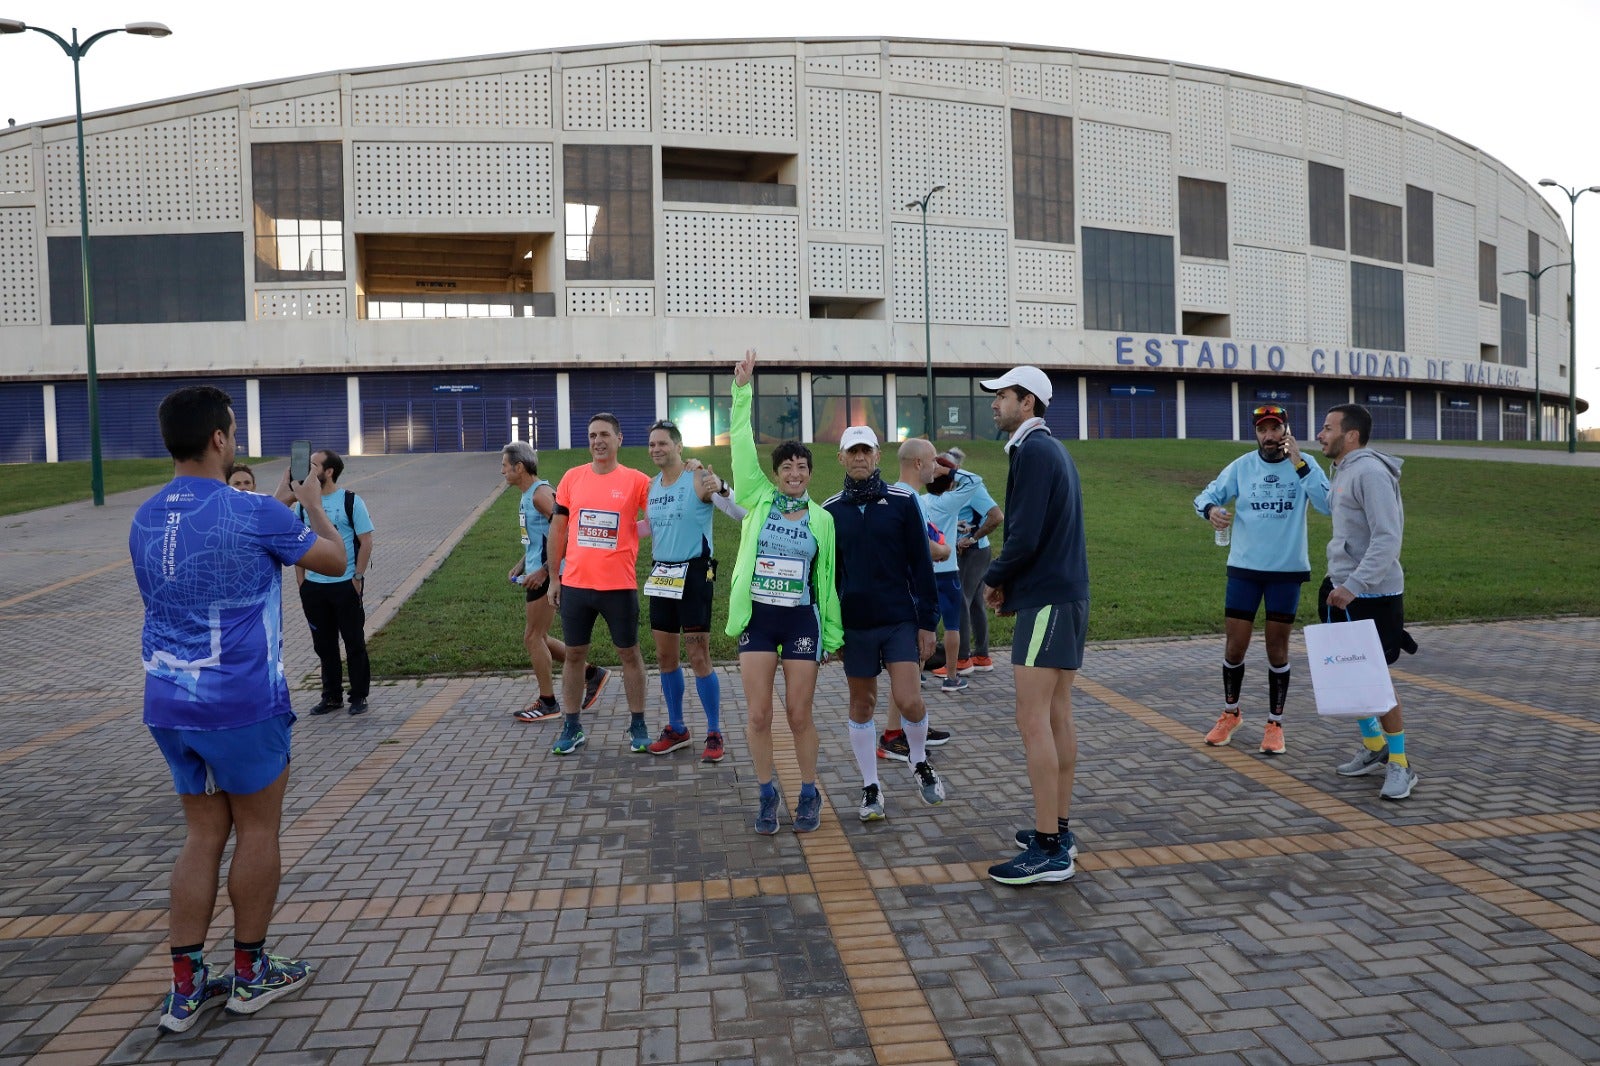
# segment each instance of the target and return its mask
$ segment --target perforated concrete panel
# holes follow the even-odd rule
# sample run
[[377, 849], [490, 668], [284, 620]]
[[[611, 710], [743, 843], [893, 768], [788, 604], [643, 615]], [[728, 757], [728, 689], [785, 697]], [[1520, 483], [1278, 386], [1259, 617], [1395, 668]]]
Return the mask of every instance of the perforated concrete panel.
[[1082, 67], [1079, 71], [1079, 87], [1078, 106], [1084, 108], [1103, 108], [1156, 118], [1166, 118], [1171, 112], [1169, 79], [1163, 76], [1127, 71]]
[[1308, 242], [1307, 183], [1306, 163], [1302, 159], [1271, 154], [1237, 146], [1232, 149], [1232, 183], [1230, 189], [1230, 229], [1236, 242], [1260, 241], [1291, 245], [1304, 245]]
[[1289, 145], [1300, 145], [1304, 143], [1304, 122], [1302, 101], [1297, 97], [1289, 97], [1235, 86], [1231, 94], [1231, 128], [1234, 133]]
[[934, 214], [1004, 222], [1007, 208], [1006, 169], [1008, 151], [1005, 134], [1006, 113], [1004, 108], [901, 96], [889, 97], [890, 203], [895, 208], [919, 199], [935, 184], [947, 184], [948, 188], [937, 195], [929, 210]]
[[1478, 303], [1478, 340], [1480, 344], [1488, 344], [1497, 346], [1501, 343], [1500, 313], [1498, 307]]
[[1016, 320], [1015, 325], [1020, 326], [1057, 329], [1075, 331], [1079, 329], [1078, 306], [1070, 304], [1053, 304], [1036, 302], [1018, 301], [1015, 305]]
[[1308, 129], [1307, 145], [1310, 149], [1342, 159], [1345, 154], [1345, 134], [1344, 111], [1339, 108], [1309, 101], [1307, 107]]
[[1474, 210], [1471, 205], [1437, 194], [1434, 199], [1435, 245], [1435, 270], [1438, 275], [1470, 280], [1476, 285], [1478, 265], [1478, 252], [1474, 224]]
[[1408, 352], [1426, 358], [1437, 355], [1437, 333], [1436, 282], [1433, 277], [1407, 272], [1405, 279], [1405, 302], [1406, 344]]
[[463, 126], [472, 127], [549, 128], [551, 119], [551, 71], [539, 70], [476, 75], [464, 78], [415, 83], [410, 85], [357, 88], [351, 92], [351, 124], [357, 126]]
[[38, 259], [36, 239], [37, 212], [34, 207], [0, 209], [0, 326], [38, 325], [40, 320], [38, 277]]
[[1389, 203], [1402, 202], [1403, 191], [1403, 139], [1400, 127], [1357, 112], [1348, 114], [1347, 192]]
[[[1007, 325], [1008, 315], [1006, 255], [1007, 237], [1006, 231], [942, 226], [928, 226], [931, 320], [938, 324]], [[923, 321], [922, 233], [920, 224], [896, 223], [891, 227], [893, 255], [893, 316], [898, 321]]]
[[1349, 315], [1349, 273], [1347, 260], [1311, 255], [1309, 259], [1310, 300], [1309, 305], [1309, 342], [1342, 347], [1350, 341]]
[[24, 147], [0, 153], [0, 192], [8, 193], [25, 192], [33, 189], [33, 164], [31, 147]]
[[664, 213], [666, 264], [665, 314], [697, 316], [762, 316], [797, 317], [800, 312], [798, 265], [799, 261], [798, 219], [791, 215], [753, 215], [729, 213], [669, 211]]
[[822, 295], [845, 295], [859, 297], [880, 297], [884, 295], [883, 272], [883, 248], [877, 245], [852, 245], [832, 243], [813, 243], [809, 246], [810, 286], [811, 293]]
[[1232, 263], [1236, 274], [1236, 290], [1232, 332], [1236, 337], [1285, 342], [1302, 342], [1306, 340], [1307, 324], [1306, 312], [1307, 258], [1304, 254], [1261, 248], [1235, 246]]
[[1011, 94], [1015, 97], [1038, 98], [1041, 93], [1041, 75], [1040, 64], [1015, 62], [1010, 65], [1011, 81]]
[[346, 290], [341, 287], [298, 290], [284, 290], [262, 289], [256, 291], [256, 319], [297, 319], [302, 320], [346, 317]]
[[562, 95], [563, 127], [568, 130], [602, 130], [606, 128], [605, 66], [600, 66], [566, 67], [562, 73]]
[[1176, 135], [1179, 166], [1186, 171], [1224, 171], [1227, 166], [1226, 94], [1224, 86], [1179, 78], [1176, 84], [1176, 100], [1177, 112]]
[[1045, 63], [1041, 65], [1041, 93], [1044, 100], [1069, 106], [1073, 102], [1072, 81], [1072, 69], [1069, 65]]
[[1002, 66], [998, 60], [902, 55], [889, 58], [889, 80], [999, 93], [1003, 91]]
[[255, 128], [270, 128], [293, 127], [295, 123], [295, 108], [293, 99], [282, 100], [252, 105], [250, 112], [250, 127]]
[[[85, 150], [91, 224], [148, 225], [168, 229], [172, 224], [218, 222], [237, 224], [241, 219], [238, 111], [220, 111], [99, 134], [86, 138]], [[49, 228], [75, 228], [79, 225], [76, 141], [59, 141], [46, 146], [46, 218]]]
[[1529, 279], [1526, 274], [1511, 272], [1527, 270], [1527, 229], [1519, 223], [1508, 219], [1503, 214], [1499, 221], [1499, 234], [1497, 245], [1498, 290], [1525, 299]]
[[[1509, 219], [1519, 225], [1523, 224], [1527, 216], [1527, 187], [1506, 171], [1499, 171], [1498, 209], [1502, 220]], [[1505, 225], [1503, 220], [1501, 230], [1504, 235]], [[1512, 269], [1509, 265], [1503, 269]]]
[[1059, 299], [1076, 301], [1078, 297], [1077, 276], [1077, 255], [1076, 251], [1015, 246], [1012, 253], [1015, 273], [1015, 287], [1017, 292], [1035, 294], [1044, 293]]
[[1434, 148], [1435, 172], [1438, 192], [1470, 203], [1476, 195], [1476, 162], [1473, 156], [1448, 144], [1442, 140], [1437, 140]]
[[275, 128], [321, 126], [337, 126], [341, 124], [340, 96], [336, 91], [251, 105], [248, 122], [252, 128]]
[[1440, 277], [1435, 279], [1435, 293], [1437, 313], [1436, 345], [1438, 354], [1447, 358], [1477, 361], [1478, 357], [1477, 287], [1475, 280]]
[[648, 317], [654, 314], [654, 286], [588, 286], [568, 286], [566, 291], [567, 303], [566, 313], [570, 317], [612, 316], [617, 317]]
[[1179, 299], [1182, 310], [1226, 311], [1231, 308], [1231, 271], [1227, 265], [1181, 262], [1179, 276]]
[[1437, 188], [1434, 175], [1435, 151], [1432, 138], [1423, 133], [1408, 129], [1404, 133], [1405, 179], [1408, 184], [1431, 191]]
[[809, 247], [809, 287], [813, 294], [841, 294], [848, 290], [846, 246], [838, 244], [812, 243]]
[[649, 64], [637, 63], [567, 68], [563, 70], [563, 126], [569, 130], [649, 131], [650, 127]]
[[662, 63], [662, 127], [664, 132], [782, 138], [794, 138], [796, 129], [793, 58], [787, 57], [718, 60], [693, 60]]
[[812, 228], [876, 232], [881, 230], [880, 128], [879, 94], [859, 91], [807, 87], [808, 200], [809, 223]]
[[1171, 137], [1165, 133], [1092, 122], [1080, 122], [1078, 156], [1079, 190], [1079, 224], [1139, 225], [1172, 228], [1175, 224]]
[[553, 180], [551, 144], [380, 142], [354, 145], [356, 213], [360, 217], [445, 217], [548, 216], [552, 214]]
[[1486, 163], [1480, 162], [1477, 172], [1476, 195], [1476, 207], [1477, 231], [1482, 239], [1492, 243], [1496, 240], [1498, 233], [1499, 199], [1499, 174], [1496, 168]]
[[849, 290], [851, 294], [865, 296], [882, 296], [885, 292], [884, 269], [884, 251], [881, 245], [852, 245], [847, 248]]

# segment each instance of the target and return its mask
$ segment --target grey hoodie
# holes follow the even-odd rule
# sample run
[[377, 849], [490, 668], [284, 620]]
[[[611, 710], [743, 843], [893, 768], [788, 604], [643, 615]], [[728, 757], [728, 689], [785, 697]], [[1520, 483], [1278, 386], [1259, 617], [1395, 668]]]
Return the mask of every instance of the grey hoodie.
[[1333, 531], [1327, 548], [1328, 576], [1336, 588], [1341, 586], [1358, 596], [1397, 595], [1404, 591], [1404, 578], [1399, 559], [1402, 544], [1404, 517], [1399, 481], [1403, 460], [1364, 446], [1345, 455], [1332, 469], [1329, 497]]

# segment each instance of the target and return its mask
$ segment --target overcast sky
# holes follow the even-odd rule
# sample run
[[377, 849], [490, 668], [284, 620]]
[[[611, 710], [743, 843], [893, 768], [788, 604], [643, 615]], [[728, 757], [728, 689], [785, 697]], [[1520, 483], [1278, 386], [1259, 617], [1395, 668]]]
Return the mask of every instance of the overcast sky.
[[[1147, 0], [1102, 4], [1010, 4], [806, 1], [789, 4], [596, 2], [555, 5], [282, 4], [175, 0], [0, 0], [0, 16], [82, 36], [131, 21], [160, 20], [174, 31], [163, 41], [117, 35], [98, 43], [82, 63], [84, 106], [90, 112], [235, 85], [328, 71], [495, 53], [646, 40], [836, 36], [924, 37], [1044, 45], [1187, 62], [1294, 82], [1358, 100], [1430, 124], [1497, 157], [1531, 183], [1545, 176], [1578, 187], [1600, 184], [1600, 92], [1596, 91], [1594, 43], [1600, 39], [1600, 0], [1538, 0], [1492, 4], [1474, 0], [1361, 0], [1305, 5], [1249, 0]], [[52, 42], [32, 33], [0, 37], [0, 118], [24, 123], [67, 115], [73, 111], [71, 64]], [[1587, 240], [1579, 245], [1579, 395], [1600, 398], [1600, 193], [1582, 198], [1578, 208]], [[1568, 218], [1568, 199], [1556, 190], [1552, 192], [1561, 218]], [[1600, 425], [1599, 404], [1581, 423]]]

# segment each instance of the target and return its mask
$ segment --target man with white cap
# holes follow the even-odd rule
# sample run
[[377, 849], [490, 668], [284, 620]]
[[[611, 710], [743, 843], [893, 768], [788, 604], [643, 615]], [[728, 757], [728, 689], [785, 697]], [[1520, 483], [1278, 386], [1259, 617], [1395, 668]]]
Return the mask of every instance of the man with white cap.
[[1022, 853], [989, 869], [990, 878], [1011, 886], [1071, 879], [1077, 845], [1068, 825], [1077, 749], [1071, 706], [1072, 687], [1083, 657], [1088, 613], [1089, 585], [1079, 478], [1071, 458], [1046, 427], [1042, 416], [1054, 392], [1048, 376], [1036, 366], [1020, 366], [993, 380], [980, 382], [982, 389], [995, 394], [992, 410], [997, 428], [1009, 434], [1005, 532], [1002, 550], [985, 577], [985, 598], [991, 608], [1016, 615], [1013, 651], [1017, 716], [1034, 803], [1034, 827], [1015, 834]]
[[926, 525], [914, 493], [885, 483], [880, 475], [878, 438], [870, 426], [850, 426], [841, 437], [839, 458], [847, 473], [842, 491], [823, 504], [836, 523], [836, 573], [845, 641], [840, 653], [848, 680], [851, 747], [864, 780], [859, 813], [862, 822], [886, 817], [877, 768], [878, 739], [873, 722], [880, 672], [889, 670], [891, 699], [903, 720], [910, 764], [921, 802], [934, 806], [945, 801], [945, 788], [926, 758], [928, 722], [920, 687], [920, 667], [934, 649], [937, 599]]

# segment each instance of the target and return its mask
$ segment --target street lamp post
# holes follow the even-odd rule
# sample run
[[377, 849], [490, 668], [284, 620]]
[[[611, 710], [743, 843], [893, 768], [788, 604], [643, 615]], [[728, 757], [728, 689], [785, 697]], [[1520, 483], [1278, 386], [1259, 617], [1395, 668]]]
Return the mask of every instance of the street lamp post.
[[80, 43], [76, 26], [72, 29], [70, 42], [52, 31], [17, 20], [0, 19], [0, 34], [13, 34], [31, 30], [48, 36], [58, 44], [73, 63], [80, 214], [80, 259], [86, 344], [86, 385], [91, 446], [91, 488], [94, 506], [104, 505], [104, 485], [98, 405], [98, 386], [92, 298], [83, 109], [81, 94], [80, 60], [96, 42], [104, 37], [120, 32], [158, 38], [169, 36], [171, 31], [166, 25], [155, 22], [137, 22], [96, 32]]
[[[1542, 315], [1542, 299], [1529, 302], [1539, 304], [1534, 315], [1535, 333], [1534, 342], [1535, 397], [1534, 441], [1542, 441], [1542, 395], [1540, 383], [1541, 365], [1539, 361], [1539, 322]], [[1527, 276], [1530, 280], [1531, 291], [1536, 292], [1543, 274], [1550, 270], [1571, 265], [1567, 262], [1548, 264], [1536, 272], [1523, 269], [1502, 272], [1506, 276], [1518, 274]]]
[[1569, 357], [1568, 370], [1569, 410], [1568, 453], [1575, 453], [1577, 437], [1576, 414], [1576, 320], [1575, 245], [1575, 208], [1578, 198], [1585, 192], [1600, 193], [1600, 184], [1584, 188], [1570, 188], [1552, 179], [1546, 178], [1537, 182], [1540, 186], [1557, 188], [1567, 195], [1569, 202], [1569, 254], [1571, 258], [1569, 280], [1570, 303], [1569, 316]]
[[934, 419], [934, 379], [931, 349], [931, 324], [927, 222], [928, 206], [932, 196], [946, 188], [944, 184], [934, 185], [920, 200], [914, 200], [906, 205], [907, 209], [921, 208], [923, 266], [926, 380], [925, 427], [929, 441], [935, 440]]

